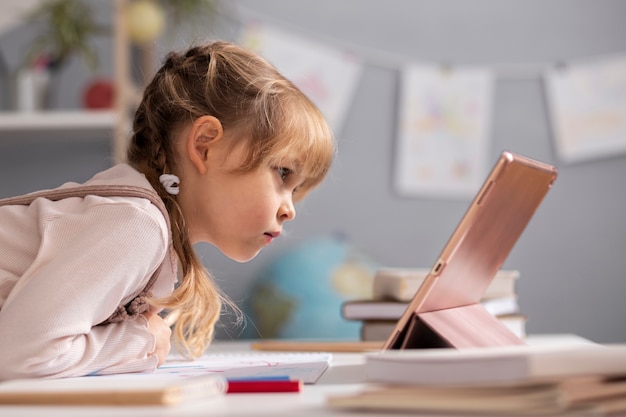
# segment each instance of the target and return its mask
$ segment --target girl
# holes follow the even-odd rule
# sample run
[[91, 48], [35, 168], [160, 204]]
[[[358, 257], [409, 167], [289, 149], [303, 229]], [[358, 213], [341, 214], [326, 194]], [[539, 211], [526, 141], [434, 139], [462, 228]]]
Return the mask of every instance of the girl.
[[[223, 254], [241, 263], [250, 260], [281, 234], [284, 224], [296, 216], [294, 204], [325, 178], [336, 148], [327, 122], [309, 99], [265, 60], [231, 43], [217, 42], [190, 49], [183, 54], [171, 53], [147, 87], [135, 116], [127, 164], [120, 164], [96, 175], [84, 184], [68, 183], [51, 193], [30, 195], [32, 201], [8, 200], [0, 208], [0, 380], [21, 377], [57, 377], [149, 371], [162, 364], [170, 349], [170, 324], [174, 322], [173, 337], [180, 350], [192, 358], [201, 355], [212, 339], [223, 301], [235, 308], [216, 287], [194, 251], [193, 244], [205, 241], [217, 247]], [[72, 196], [82, 190], [83, 196]]]

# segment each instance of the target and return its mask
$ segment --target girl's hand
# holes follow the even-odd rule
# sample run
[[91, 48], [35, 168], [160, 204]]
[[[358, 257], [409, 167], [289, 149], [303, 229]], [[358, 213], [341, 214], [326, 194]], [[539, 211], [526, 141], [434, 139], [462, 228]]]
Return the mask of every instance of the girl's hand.
[[155, 350], [152, 354], [158, 356], [158, 366], [160, 366], [164, 363], [171, 348], [170, 340], [171, 336], [171, 330], [164, 320], [158, 314], [151, 312], [147, 312], [143, 314], [148, 320], [148, 331], [155, 336], [156, 342]]

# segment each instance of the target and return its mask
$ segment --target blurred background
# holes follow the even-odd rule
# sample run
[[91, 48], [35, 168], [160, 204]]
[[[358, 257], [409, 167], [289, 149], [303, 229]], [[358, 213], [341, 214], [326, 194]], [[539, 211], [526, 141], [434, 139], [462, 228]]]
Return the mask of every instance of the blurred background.
[[[68, 181], [81, 182], [116, 162], [123, 146], [136, 97], [167, 51], [214, 39], [233, 40], [257, 49], [318, 102], [332, 123], [340, 150], [327, 180], [299, 205], [297, 219], [287, 226], [285, 235], [247, 264], [234, 263], [209, 245], [197, 245], [204, 263], [226, 293], [250, 315], [245, 328], [234, 326], [231, 315], [225, 312], [218, 338], [267, 337], [359, 337], [358, 326], [341, 318], [340, 308], [343, 301], [369, 297], [373, 273], [380, 267], [428, 268], [434, 263], [484, 177], [504, 149], [557, 165], [559, 177], [503, 266], [520, 272], [516, 287], [521, 312], [527, 317], [527, 333], [574, 333], [598, 342], [626, 342], [626, 152], [626, 2], [619, 0], [525, 0], [304, 0], [160, 1], [142, 0], [0, 1], [0, 198], [56, 186]], [[465, 181], [414, 179], [405, 167], [423, 163], [439, 167], [454, 164], [454, 156], [464, 160]], [[421, 154], [409, 146], [427, 101], [432, 100], [429, 117], [438, 127], [420, 125], [432, 144]], [[444, 105], [462, 101], [473, 102], [473, 113], [460, 115]], [[55, 41], [61, 28], [73, 29], [66, 43]], [[449, 133], [466, 122], [460, 139]]]

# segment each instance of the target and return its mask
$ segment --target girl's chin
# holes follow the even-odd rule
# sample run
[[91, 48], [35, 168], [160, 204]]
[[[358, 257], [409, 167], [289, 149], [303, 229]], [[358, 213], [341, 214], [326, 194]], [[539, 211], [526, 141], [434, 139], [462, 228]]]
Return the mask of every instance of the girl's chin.
[[260, 249], [253, 253], [230, 253], [225, 251], [221, 251], [223, 254], [232, 260], [240, 263], [244, 263], [252, 260], [253, 259], [260, 253], [261, 249]]

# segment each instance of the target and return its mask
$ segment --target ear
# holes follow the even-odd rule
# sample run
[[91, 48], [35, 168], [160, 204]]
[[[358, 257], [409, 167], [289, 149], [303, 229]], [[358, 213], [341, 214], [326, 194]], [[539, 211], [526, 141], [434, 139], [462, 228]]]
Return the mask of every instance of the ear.
[[202, 175], [207, 172], [207, 165], [209, 148], [223, 137], [223, 128], [221, 122], [215, 116], [202, 116], [194, 121], [189, 131], [186, 144], [188, 155], [192, 163]]

